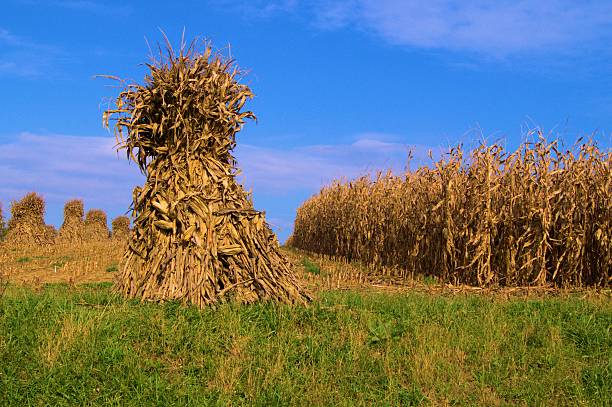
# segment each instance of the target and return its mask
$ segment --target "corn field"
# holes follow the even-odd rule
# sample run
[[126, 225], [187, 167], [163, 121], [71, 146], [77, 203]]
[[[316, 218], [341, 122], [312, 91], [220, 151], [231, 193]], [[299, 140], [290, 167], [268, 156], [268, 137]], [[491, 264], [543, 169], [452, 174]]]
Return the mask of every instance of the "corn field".
[[467, 155], [461, 146], [452, 149], [433, 165], [399, 175], [381, 173], [346, 182], [336, 181], [305, 202], [297, 211], [293, 235], [288, 243], [295, 247], [317, 253], [364, 263], [375, 268], [383, 268], [398, 276], [429, 275], [449, 283], [482, 286], [612, 286], [612, 154], [591, 141], [580, 141], [569, 149], [562, 149], [558, 140], [549, 142], [539, 133], [536, 141], [523, 143], [515, 152], [508, 152], [499, 144], [479, 146]]

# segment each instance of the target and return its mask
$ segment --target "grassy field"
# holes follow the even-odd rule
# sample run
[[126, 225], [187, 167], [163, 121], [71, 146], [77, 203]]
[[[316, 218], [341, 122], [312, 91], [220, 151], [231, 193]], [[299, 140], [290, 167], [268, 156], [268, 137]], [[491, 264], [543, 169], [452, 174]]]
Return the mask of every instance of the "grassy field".
[[610, 405], [609, 397], [612, 392], [612, 305], [609, 294], [588, 295], [582, 294], [522, 298], [469, 294], [435, 294], [405, 290], [379, 292], [369, 289], [318, 291], [316, 301], [307, 307], [292, 308], [269, 303], [249, 306], [230, 304], [202, 311], [173, 303], [159, 304], [130, 302], [114, 295], [108, 282], [76, 285], [62, 283], [31, 285], [11, 283], [0, 300], [0, 399], [4, 405], [135, 405], [455, 405]]

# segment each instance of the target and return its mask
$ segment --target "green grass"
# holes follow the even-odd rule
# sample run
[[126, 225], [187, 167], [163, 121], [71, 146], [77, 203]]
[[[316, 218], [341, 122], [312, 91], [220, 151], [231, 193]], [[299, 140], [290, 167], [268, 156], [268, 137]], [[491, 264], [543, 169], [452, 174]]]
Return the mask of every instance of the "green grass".
[[54, 267], [61, 268], [69, 261], [73, 259], [69, 256], [60, 256], [51, 266]]
[[309, 259], [305, 257], [302, 261], [302, 265], [303, 265], [306, 271], [312, 274], [319, 275], [321, 272], [320, 267]]
[[24, 257], [20, 257], [16, 259], [16, 262], [21, 263], [27, 263], [32, 261], [33, 260], [38, 260], [45, 259], [48, 257], [46, 256], [35, 256], [31, 257], [25, 256]]
[[612, 389], [612, 306], [609, 300], [594, 301], [577, 298], [521, 299], [503, 300], [479, 296], [437, 296], [420, 293], [394, 294], [346, 292], [326, 292], [309, 307], [289, 307], [270, 303], [245, 306], [230, 304], [202, 311], [175, 303], [155, 304], [124, 300], [112, 294], [109, 284], [94, 284], [71, 288], [66, 285], [46, 286], [38, 292], [11, 285], [0, 302], [0, 398], [4, 405], [114, 405], [118, 406], [219, 405], [339, 405], [388, 406], [405, 405], [607, 405]]
[[106, 272], [114, 272], [118, 271], [118, 265], [117, 263], [113, 263], [106, 268]]

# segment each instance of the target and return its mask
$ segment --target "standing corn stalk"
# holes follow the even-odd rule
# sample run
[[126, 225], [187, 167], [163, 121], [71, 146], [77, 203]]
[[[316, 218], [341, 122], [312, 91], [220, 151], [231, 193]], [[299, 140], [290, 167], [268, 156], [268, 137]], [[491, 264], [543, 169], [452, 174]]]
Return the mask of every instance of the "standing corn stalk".
[[160, 58], [147, 66], [150, 70], [143, 85], [129, 84], [116, 99], [116, 108], [104, 113], [105, 126], [113, 117], [118, 146], [127, 151], [128, 159], [135, 161], [146, 176], [145, 186], [135, 188], [133, 195], [133, 227], [116, 288], [127, 296], [156, 300], [175, 299], [201, 307], [224, 300], [230, 296], [243, 303], [269, 299], [290, 303], [303, 303], [310, 297], [299, 285], [290, 268], [290, 263], [281, 255], [276, 238], [265, 221], [263, 213], [256, 211], [244, 190], [235, 180], [236, 162], [231, 152], [235, 145], [235, 136], [246, 120], [255, 118], [252, 112], [242, 110], [244, 103], [254, 95], [247, 86], [239, 83], [240, 73], [233, 62], [214, 52], [209, 44], [204, 44], [203, 52], [197, 49], [198, 43], [194, 41], [189, 47], [182, 46], [177, 55], [167, 41], [166, 55], [160, 51]]
[[523, 143], [516, 151], [505, 151], [501, 145], [481, 145], [467, 154], [459, 145], [430, 167], [422, 167], [399, 176], [379, 174], [375, 177], [365, 176], [349, 182], [334, 182], [303, 203], [297, 211], [291, 245], [309, 251], [350, 260], [358, 260], [375, 268], [389, 267], [399, 270], [399, 276], [432, 275], [445, 282], [482, 286], [553, 285], [558, 287], [583, 286], [612, 287], [612, 150], [600, 148], [594, 141], [580, 141], [570, 149], [561, 149], [559, 140], [548, 142], [540, 131], [535, 131], [536, 141]]

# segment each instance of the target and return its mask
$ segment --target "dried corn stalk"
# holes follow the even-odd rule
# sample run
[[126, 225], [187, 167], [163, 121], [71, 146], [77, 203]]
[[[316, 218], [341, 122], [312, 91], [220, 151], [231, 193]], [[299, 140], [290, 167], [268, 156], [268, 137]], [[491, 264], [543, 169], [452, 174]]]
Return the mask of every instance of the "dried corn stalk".
[[346, 183], [336, 182], [309, 199], [298, 209], [290, 244], [305, 250], [362, 262], [376, 267], [393, 267], [402, 275], [433, 275], [446, 282], [483, 286], [494, 285], [612, 286], [612, 152], [600, 149], [593, 141], [584, 142], [566, 150], [560, 149], [558, 141], [548, 142], [539, 131], [536, 141], [526, 143], [514, 152], [506, 152], [498, 145], [477, 147], [466, 160], [460, 147], [454, 148], [442, 159], [434, 164], [400, 176], [378, 174], [374, 179], [367, 176]]
[[103, 241], [109, 239], [110, 233], [108, 229], [106, 213], [102, 210], [98, 209], [91, 209], [86, 214], [84, 223], [85, 227], [85, 239], [89, 241]]
[[57, 240], [58, 232], [54, 225], [45, 225], [45, 234], [49, 242], [53, 243]]
[[84, 213], [84, 205], [82, 200], [76, 199], [66, 202], [64, 208], [64, 221], [59, 231], [58, 240], [57, 238], [58, 243], [73, 244], [78, 244], [83, 241], [85, 232]]
[[183, 46], [177, 55], [168, 43], [166, 54], [147, 66], [150, 70], [143, 85], [133, 84], [127, 86], [116, 100], [116, 108], [105, 112], [104, 121], [107, 126], [112, 117], [118, 144], [146, 175], [146, 183], [133, 191], [133, 229], [116, 288], [127, 296], [156, 300], [176, 299], [202, 307], [232, 297], [244, 303], [270, 299], [291, 303], [301, 303], [310, 299], [305, 291], [299, 286], [288, 261], [281, 255], [276, 238], [265, 221], [263, 213], [256, 211], [244, 190], [235, 180], [236, 164], [231, 152], [235, 145], [235, 136], [246, 120], [254, 117], [252, 112], [242, 110], [245, 102], [253, 96], [248, 86], [239, 83], [240, 73], [233, 62], [214, 52], [208, 43], [200, 53], [196, 41], [187, 48]]
[[8, 223], [8, 228], [5, 240], [6, 244], [15, 246], [40, 245], [50, 244], [54, 242], [55, 234], [55, 229], [51, 226], [46, 226], [44, 220], [45, 204], [44, 199], [32, 191], [19, 201], [13, 201], [11, 207], [11, 217]]
[[126, 216], [119, 216], [112, 220], [112, 240], [120, 242], [126, 242], [130, 234], [130, 219]]
[[3, 216], [2, 204], [0, 201], [0, 241], [2, 241], [4, 239], [5, 229], [4, 217]]

